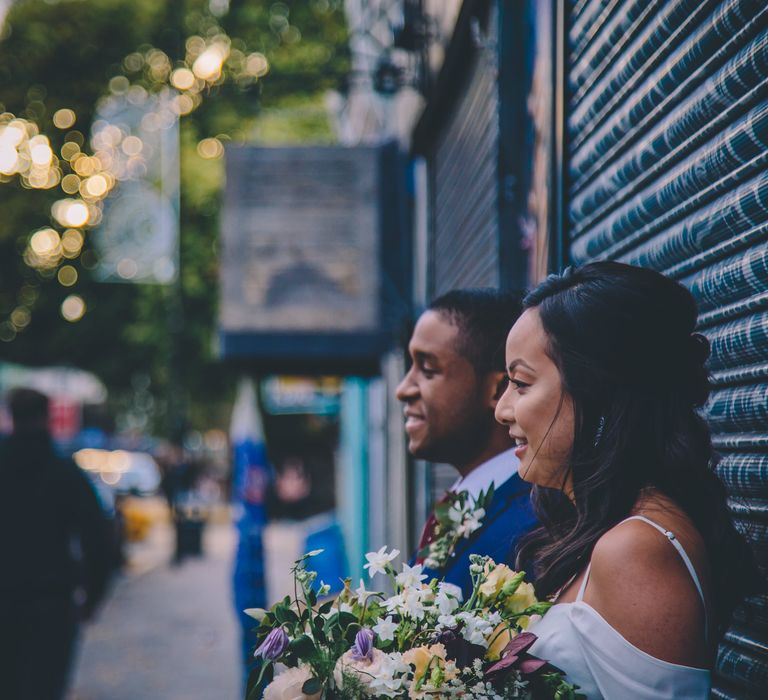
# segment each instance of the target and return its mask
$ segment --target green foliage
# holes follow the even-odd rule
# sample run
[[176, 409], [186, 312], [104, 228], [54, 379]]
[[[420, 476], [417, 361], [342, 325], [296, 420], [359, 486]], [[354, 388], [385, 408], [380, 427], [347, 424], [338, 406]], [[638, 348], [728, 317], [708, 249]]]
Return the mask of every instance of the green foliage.
[[[135, 377], [147, 375], [155, 402], [154, 429], [167, 433], [174, 430], [168, 419], [169, 403], [185, 403], [188, 421], [194, 428], [224, 423], [233, 388], [234, 372], [216, 361], [215, 332], [218, 297], [218, 228], [223, 172], [222, 160], [204, 160], [196, 149], [200, 139], [217, 136], [222, 142], [329, 142], [333, 136], [322, 107], [325, 90], [342, 87], [350, 65], [341, 1], [318, 0], [278, 3], [271, 0], [231, 0], [229, 13], [219, 19], [210, 15], [208, 0], [76, 0], [56, 2], [20, 0], [11, 8], [0, 42], [0, 108], [36, 122], [57, 153], [67, 133], [54, 128], [51, 117], [58, 108], [72, 108], [78, 117], [73, 129], [88, 137], [96, 105], [113, 76], [124, 74], [133, 82], [146, 83], [144, 76], [127, 68], [123, 58], [153, 46], [164, 50], [173, 62], [184, 58], [184, 37], [205, 32], [219, 24], [231, 37], [233, 50], [263, 52], [271, 66], [267, 76], [251, 84], [229, 82], [211, 87], [201, 107], [181, 120], [181, 299], [175, 298], [173, 289], [158, 286], [96, 283], [91, 274], [95, 258], [87, 238], [84, 255], [71, 263], [80, 274], [75, 287], [64, 288], [57, 280], [55, 270], [40, 272], [27, 267], [21, 255], [33, 230], [50, 225], [50, 204], [63, 196], [61, 190], [27, 190], [14, 179], [0, 182], [0, 323], [22, 304], [31, 311], [30, 322], [9, 342], [0, 341], [0, 359], [36, 365], [72, 364], [97, 373], [107, 385], [115, 405], [130, 405]], [[58, 309], [71, 292], [84, 297], [88, 311], [78, 323], [65, 322]]]

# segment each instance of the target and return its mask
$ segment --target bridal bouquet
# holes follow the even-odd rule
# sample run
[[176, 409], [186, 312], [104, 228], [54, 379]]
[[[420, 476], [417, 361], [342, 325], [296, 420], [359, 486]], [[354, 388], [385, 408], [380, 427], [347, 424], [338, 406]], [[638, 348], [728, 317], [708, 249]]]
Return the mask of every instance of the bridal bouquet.
[[366, 555], [369, 576], [382, 573], [391, 579], [393, 595], [366, 589], [364, 581], [354, 590], [347, 579], [344, 590], [334, 599], [321, 601], [330, 589], [321, 582], [315, 591], [316, 574], [306, 567], [310, 559], [322, 550], [308, 553], [293, 566], [295, 593], [267, 610], [253, 609], [245, 611], [260, 622], [256, 654], [263, 662], [249, 684], [248, 700], [257, 698], [266, 681], [264, 700], [356, 700], [360, 698], [434, 699], [439, 698], [512, 698], [565, 700], [583, 698], [558, 670], [526, 652], [537, 638], [525, 629], [533, 620], [544, 614], [551, 604], [537, 601], [532, 585], [524, 581], [524, 574], [483, 556], [472, 555], [470, 569], [474, 589], [468, 601], [463, 601], [460, 588], [434, 579], [427, 581], [421, 567], [404, 564], [398, 573], [392, 563], [400, 552], [381, 550]]

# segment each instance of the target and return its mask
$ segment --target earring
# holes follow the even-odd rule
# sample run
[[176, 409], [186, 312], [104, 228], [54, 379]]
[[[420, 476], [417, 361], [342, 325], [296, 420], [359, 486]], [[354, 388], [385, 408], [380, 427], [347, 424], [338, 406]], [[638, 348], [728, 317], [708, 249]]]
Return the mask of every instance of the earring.
[[605, 425], [605, 416], [601, 415], [599, 419], [593, 446], [597, 447], [602, 437]]

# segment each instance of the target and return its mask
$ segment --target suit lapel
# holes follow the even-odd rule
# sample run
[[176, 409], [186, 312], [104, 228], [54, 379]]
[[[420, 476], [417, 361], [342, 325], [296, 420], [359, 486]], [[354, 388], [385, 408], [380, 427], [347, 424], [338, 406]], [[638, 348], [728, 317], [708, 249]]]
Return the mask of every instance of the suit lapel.
[[496, 492], [489, 506], [480, 528], [467, 539], [463, 539], [458, 543], [448, 564], [441, 571], [447, 571], [453, 562], [459, 561], [463, 556], [488, 529], [496, 521], [508, 510], [517, 499], [528, 494], [530, 487], [515, 473]]

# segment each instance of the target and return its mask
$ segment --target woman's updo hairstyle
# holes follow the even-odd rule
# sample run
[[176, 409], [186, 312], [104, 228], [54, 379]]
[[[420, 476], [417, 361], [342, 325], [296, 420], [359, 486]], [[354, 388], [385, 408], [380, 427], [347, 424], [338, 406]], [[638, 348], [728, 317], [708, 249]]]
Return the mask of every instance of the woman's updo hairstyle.
[[698, 310], [691, 294], [681, 285], [655, 271], [614, 262], [595, 262], [548, 277], [524, 298], [525, 309], [536, 308], [548, 341], [548, 353], [560, 371], [563, 390], [572, 400], [575, 420], [574, 444], [562, 481], [572, 476], [573, 502], [557, 490], [535, 487], [533, 496], [542, 524], [522, 545], [518, 562], [535, 561], [538, 593], [553, 594], [584, 568], [599, 537], [629, 515], [643, 489], [652, 486], [678, 503], [693, 521], [707, 545], [714, 577], [713, 599], [719, 621], [723, 624], [743, 592], [738, 587], [755, 578], [747, 576], [737, 585], [735, 570], [753, 571], [749, 551], [734, 527], [727, 509], [725, 489], [713, 471], [714, 461], [708, 427], [698, 412], [709, 396], [710, 384], [705, 364], [709, 354], [709, 341], [695, 331]]
[[673, 395], [687, 400], [694, 408], [703, 406], [709, 395], [710, 385], [705, 363], [709, 355], [709, 343], [705, 337], [695, 332], [697, 309], [692, 295], [681, 285], [655, 271], [614, 262], [597, 262], [576, 269], [568, 268], [563, 275], [551, 275], [524, 299], [525, 308], [537, 307], [555, 353], [561, 355], [567, 350], [570, 359], [580, 364], [590, 363], [612, 385], [599, 387], [611, 392], [617, 387], [646, 395]]

